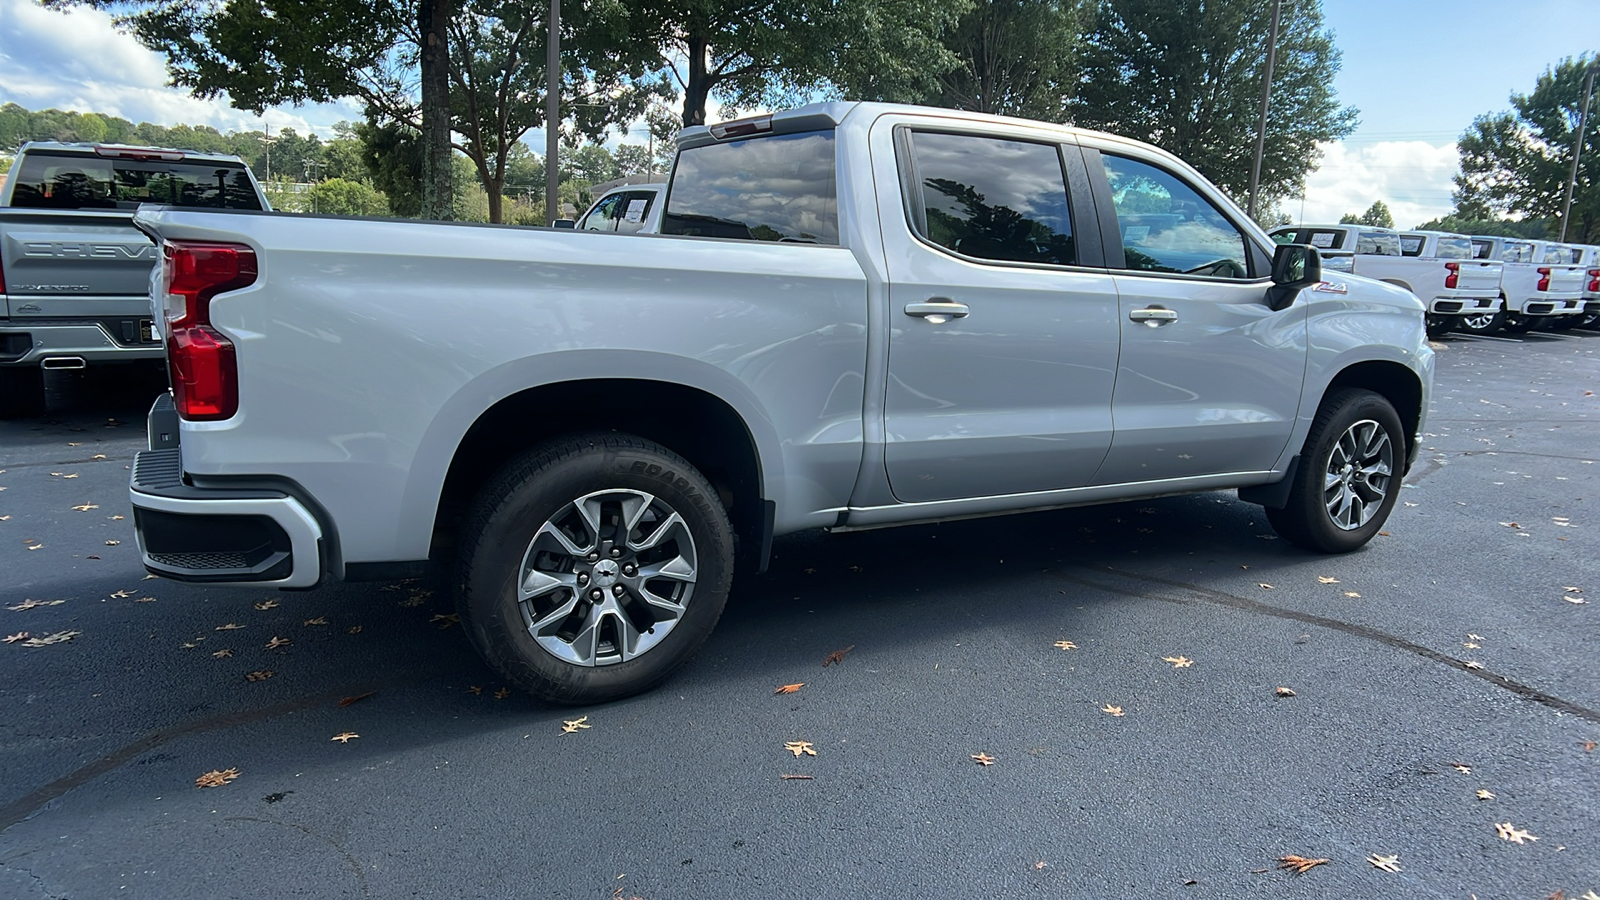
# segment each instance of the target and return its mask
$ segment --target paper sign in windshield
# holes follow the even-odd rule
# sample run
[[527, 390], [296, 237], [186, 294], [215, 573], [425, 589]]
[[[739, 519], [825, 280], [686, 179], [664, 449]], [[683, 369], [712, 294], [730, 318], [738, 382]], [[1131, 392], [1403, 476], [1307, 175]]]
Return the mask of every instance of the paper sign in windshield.
[[642, 222], [646, 206], [646, 200], [640, 199], [635, 199], [630, 201], [625, 214], [625, 221], [636, 224]]

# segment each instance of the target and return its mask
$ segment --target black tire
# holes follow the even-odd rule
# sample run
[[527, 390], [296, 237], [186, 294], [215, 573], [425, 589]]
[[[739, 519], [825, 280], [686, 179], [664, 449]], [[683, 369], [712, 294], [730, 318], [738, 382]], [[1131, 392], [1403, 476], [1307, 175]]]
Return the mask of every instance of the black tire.
[[1460, 318], [1455, 316], [1428, 314], [1426, 318], [1426, 333], [1429, 338], [1437, 338], [1442, 337], [1454, 330]]
[[1540, 316], [1530, 316], [1514, 312], [1506, 312], [1501, 330], [1509, 334], [1524, 334], [1530, 332], [1541, 325], [1547, 317]]
[[[565, 704], [590, 704], [621, 698], [653, 688], [693, 654], [709, 635], [725, 606], [734, 571], [734, 540], [729, 518], [711, 484], [687, 461], [663, 447], [635, 436], [607, 433], [564, 438], [535, 448], [508, 465], [482, 490], [467, 520], [459, 562], [457, 605], [471, 641], [486, 661], [509, 681], [543, 700]], [[686, 547], [693, 583], [641, 574], [663, 564], [649, 554], [676, 553], [674, 564], [684, 561]], [[644, 600], [647, 583], [659, 589], [665, 582], [683, 609], [669, 621], [655, 618], [663, 609]], [[631, 496], [641, 510], [619, 556], [611, 553]], [[546, 526], [567, 534], [567, 545], [578, 547], [571, 535], [591, 531], [593, 555], [572, 555]], [[635, 550], [632, 539], [647, 523], [659, 529], [655, 550]], [[574, 502], [592, 497], [596, 529], [586, 525]], [[550, 593], [519, 600], [519, 586], [536, 582]], [[630, 658], [624, 648], [630, 639], [644, 648]], [[548, 582], [571, 577], [571, 585], [552, 587]], [[601, 590], [599, 602], [588, 602], [590, 590]], [[677, 527], [666, 513], [675, 513], [683, 524]], [[537, 637], [533, 632], [539, 620], [546, 620]]]
[[[1398, 414], [1388, 400], [1373, 392], [1357, 389], [1341, 389], [1326, 396], [1309, 431], [1285, 508], [1266, 508], [1266, 517], [1280, 536], [1304, 548], [1325, 553], [1341, 553], [1356, 550], [1368, 542], [1382, 527], [1397, 500], [1406, 451], [1406, 440]], [[1335, 451], [1344, 452], [1341, 441], [1360, 423], [1374, 423], [1386, 439], [1389, 450], [1388, 474], [1379, 485], [1361, 478], [1357, 469], [1353, 480], [1340, 487], [1364, 498], [1381, 490], [1381, 500], [1364, 500], [1372, 515], [1352, 529], [1336, 524], [1327, 504], [1331, 489], [1324, 489], [1326, 476], [1343, 467], [1335, 465]]]
[[1572, 330], [1580, 324], [1584, 317], [1579, 315], [1550, 316], [1543, 325], [1544, 330], [1555, 332], [1563, 332]]
[[12, 419], [39, 416], [45, 412], [44, 370], [37, 365], [0, 368], [0, 419]]
[[1455, 327], [1456, 332], [1476, 335], [1491, 335], [1501, 330], [1504, 323], [1504, 311], [1497, 311], [1491, 315], [1481, 314], [1463, 316], [1459, 317]]

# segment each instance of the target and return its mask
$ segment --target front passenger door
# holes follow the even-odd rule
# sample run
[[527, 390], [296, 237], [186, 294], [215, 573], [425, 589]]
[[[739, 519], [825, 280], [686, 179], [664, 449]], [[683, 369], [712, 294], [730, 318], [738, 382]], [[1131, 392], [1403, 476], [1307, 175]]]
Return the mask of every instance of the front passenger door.
[[1114, 435], [1110, 452], [1093, 483], [1118, 484], [1272, 469], [1287, 444], [1298, 413], [1307, 355], [1306, 313], [1303, 301], [1276, 312], [1267, 305], [1270, 276], [1263, 252], [1251, 252], [1250, 239], [1223, 210], [1224, 205], [1190, 183], [1188, 177], [1149, 162], [1108, 151], [1085, 154], [1098, 192], [1110, 201], [1101, 204], [1102, 229], [1119, 296], [1121, 350], [1113, 399]]

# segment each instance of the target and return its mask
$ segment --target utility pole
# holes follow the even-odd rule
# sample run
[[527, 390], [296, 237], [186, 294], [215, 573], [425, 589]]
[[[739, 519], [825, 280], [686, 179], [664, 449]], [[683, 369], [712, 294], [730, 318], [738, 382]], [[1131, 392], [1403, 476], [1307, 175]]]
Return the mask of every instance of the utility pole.
[[1256, 220], [1258, 205], [1258, 189], [1264, 153], [1265, 132], [1270, 101], [1271, 81], [1274, 66], [1282, 0], [1274, 0], [1272, 17], [1268, 43], [1260, 109], [1257, 138], [1248, 191], [1248, 206], [1247, 213], [1252, 220]]
[[558, 193], [559, 169], [558, 165], [560, 64], [559, 55], [560, 0], [549, 0], [549, 32], [547, 52], [546, 144], [545, 166], [546, 172], [545, 201], [547, 222], [552, 223], [560, 216]]
[[1580, 120], [1568, 183], [1566, 187], [1558, 241], [1565, 242], [1567, 233], [1568, 224], [1580, 159], [1584, 145], [1587, 119], [1596, 71], [1600, 64], [1600, 60], [1590, 65], [1586, 74], [1582, 105], [1580, 109]]
[[270, 183], [271, 179], [270, 156], [271, 141], [270, 128], [270, 123], [265, 123], [265, 130], [266, 137], [264, 142], [265, 150], [265, 181]]

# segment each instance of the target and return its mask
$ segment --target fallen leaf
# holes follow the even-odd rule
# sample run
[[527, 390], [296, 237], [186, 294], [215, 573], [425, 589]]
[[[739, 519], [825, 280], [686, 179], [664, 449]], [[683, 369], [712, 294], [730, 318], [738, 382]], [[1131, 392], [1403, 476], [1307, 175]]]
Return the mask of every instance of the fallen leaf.
[[1194, 661], [1182, 655], [1177, 657], [1163, 657], [1163, 661], [1167, 662], [1172, 664], [1174, 668], [1180, 668], [1191, 667]]
[[1377, 533], [1381, 536], [1392, 536], [1390, 532], [1386, 531], [1381, 531]]
[[[142, 580], [151, 580], [159, 578], [159, 576], [155, 574], [151, 573], [143, 576]], [[119, 517], [112, 517], [115, 518], [121, 518]]]
[[353, 696], [348, 696], [341, 699], [337, 705], [340, 707], [345, 707], [375, 695], [376, 691], [370, 691], [365, 693]]
[[226, 648], [213, 652], [211, 655], [215, 658], [229, 658], [233, 656], [233, 650]]
[[60, 605], [66, 602], [64, 599], [44, 600], [38, 600], [29, 598], [16, 605], [7, 607], [7, 609], [14, 611], [25, 611], [31, 609], [40, 607]]
[[347, 633], [353, 635], [361, 633], [363, 626], [359, 625], [355, 625], [347, 629]]
[[981, 752], [980, 753], [971, 755], [971, 757], [978, 765], [986, 767], [994, 763], [996, 758], [985, 753]]
[[1564, 592], [1569, 593], [1583, 593], [1583, 589], [1579, 587], [1567, 586], [1563, 588]]
[[448, 614], [435, 614], [429, 622], [436, 623], [439, 630], [447, 629], [453, 625], [460, 622], [460, 618], [459, 614], [452, 613]]
[[248, 682], [260, 682], [272, 677], [275, 673], [271, 670], [262, 670], [248, 673], [245, 677]]
[[120, 589], [109, 595], [113, 599], [122, 599], [130, 597], [137, 592], [124, 589]]
[[267, 599], [253, 604], [254, 608], [261, 611], [269, 610], [280, 606], [279, 601], [272, 599]]
[[779, 686], [774, 692], [774, 694], [791, 694], [796, 692], [806, 683], [794, 683]]
[[314, 618], [305, 620], [302, 625], [309, 626], [321, 626], [329, 624], [326, 618], [320, 616]]
[[1382, 856], [1377, 854], [1373, 854], [1366, 858], [1370, 864], [1381, 870], [1391, 872], [1400, 872], [1401, 868], [1398, 864], [1398, 855]]
[[1463, 668], [1471, 670], [1479, 670], [1483, 669], [1483, 665], [1476, 661], [1467, 661], [1463, 663]]
[[26, 550], [31, 551], [35, 551], [43, 548], [44, 545], [41, 542], [36, 544], [31, 544], [25, 547]]
[[1066, 640], [1055, 641], [1054, 646], [1062, 650], [1070, 650], [1077, 649], [1075, 642]]
[[1258, 586], [1263, 589], [1270, 590], [1275, 589], [1273, 585], [1266, 583], [1258, 583]]
[[1328, 576], [1318, 576], [1317, 581], [1322, 584], [1336, 584], [1340, 583], [1340, 580], [1336, 578]]
[[86, 511], [100, 508], [96, 505], [87, 503], [71, 507], [74, 511]]
[[503, 687], [496, 691], [493, 696], [497, 700], [502, 700], [510, 696], [510, 692], [508, 688]]
[[1293, 855], [1288, 855], [1277, 858], [1278, 864], [1277, 868], [1292, 871], [1295, 875], [1300, 875], [1317, 866], [1327, 864], [1331, 860], [1324, 858], [1310, 858]]
[[1293, 697], [1297, 696], [1295, 691], [1287, 687], [1280, 686], [1275, 689], [1276, 696], [1281, 697]]
[[810, 742], [804, 741], [791, 741], [784, 744], [784, 749], [792, 753], [797, 758], [803, 754], [815, 757], [818, 755]]
[[1518, 829], [1509, 821], [1504, 823], [1495, 823], [1496, 834], [1504, 840], [1514, 843], [1523, 844], [1530, 841], [1538, 841], [1537, 837], [1525, 830]]
[[108, 540], [104, 541], [104, 546], [116, 546], [120, 545], [121, 541], [119, 540]]
[[134, 598], [136, 603], [144, 603], [157, 602], [158, 598], [148, 595]]
[[[110, 519], [114, 521], [119, 521], [124, 519], [125, 517], [120, 514], [110, 516]], [[146, 578], [154, 578], [159, 576], [151, 575], [147, 575]]]
[[1483, 636], [1472, 633], [1467, 634], [1467, 638], [1472, 641], [1481, 641], [1485, 639]]
[[108, 457], [104, 454], [96, 454], [91, 457], [92, 461], [102, 460], [106, 460]]
[[181, 649], [192, 649], [197, 647], [199, 644], [191, 642], [186, 642], [181, 645]]
[[291, 639], [275, 636], [265, 645], [265, 649], [271, 650], [286, 646], [291, 643]]
[[784, 774], [780, 776], [781, 780], [814, 780], [814, 776], [809, 775], [789, 774]]
[[1125, 713], [1121, 706], [1116, 706], [1108, 704], [1102, 708], [1101, 711], [1115, 717], [1123, 717]]
[[467, 690], [475, 695], [481, 695], [482, 691], [482, 686], [470, 685]]
[[[1563, 599], [1570, 603], [1581, 605], [1585, 604], [1588, 602], [1580, 597], [1572, 596], [1564, 596]], [[28, 548], [32, 550], [37, 548]]]
[[563, 734], [573, 734], [585, 729], [589, 729], [593, 726], [587, 724], [587, 715], [574, 720], [563, 720], [562, 731]]
[[25, 631], [6, 636], [2, 639], [6, 643], [13, 643], [25, 640], [29, 637], [29, 632]]
[[1491, 800], [1496, 798], [1495, 794], [1485, 789], [1478, 789], [1475, 793], [1478, 800]]
[[329, 741], [335, 741], [346, 744], [352, 739], [359, 738], [359, 734], [352, 732], [343, 732], [332, 737]]
[[1462, 774], [1471, 774], [1471, 766], [1467, 764], [1457, 762], [1449, 764]]
[[1596, 741], [1591, 740], [1587, 740], [1580, 743], [1584, 748], [1585, 752], [1591, 752], [1598, 746], [1600, 746]]
[[1513, 522], [1499, 522], [1500, 525], [1514, 529], [1521, 529], [1522, 527], [1519, 523]]
[[22, 646], [29, 647], [41, 647], [71, 641], [75, 636], [82, 635], [80, 631], [73, 630], [69, 631], [63, 631], [40, 637], [32, 637], [22, 642]]
[[1463, 643], [1463, 647], [1467, 649], [1480, 649], [1481, 647], [1480, 643], [1468, 641]]
[[235, 768], [230, 768], [226, 770], [214, 770], [203, 774], [195, 779], [195, 783], [197, 788], [214, 788], [231, 782], [237, 779], [241, 773]]
[[840, 664], [844, 661], [845, 655], [854, 649], [854, 644], [839, 650], [834, 651], [826, 656], [822, 664], [823, 668], [833, 664]]
[[1352, 591], [1344, 591], [1344, 596], [1351, 598], [1360, 599], [1362, 595], [1360, 593]]
[[225, 624], [214, 628], [215, 631], [237, 630], [245, 628], [246, 626], [234, 623], [227, 623]]

